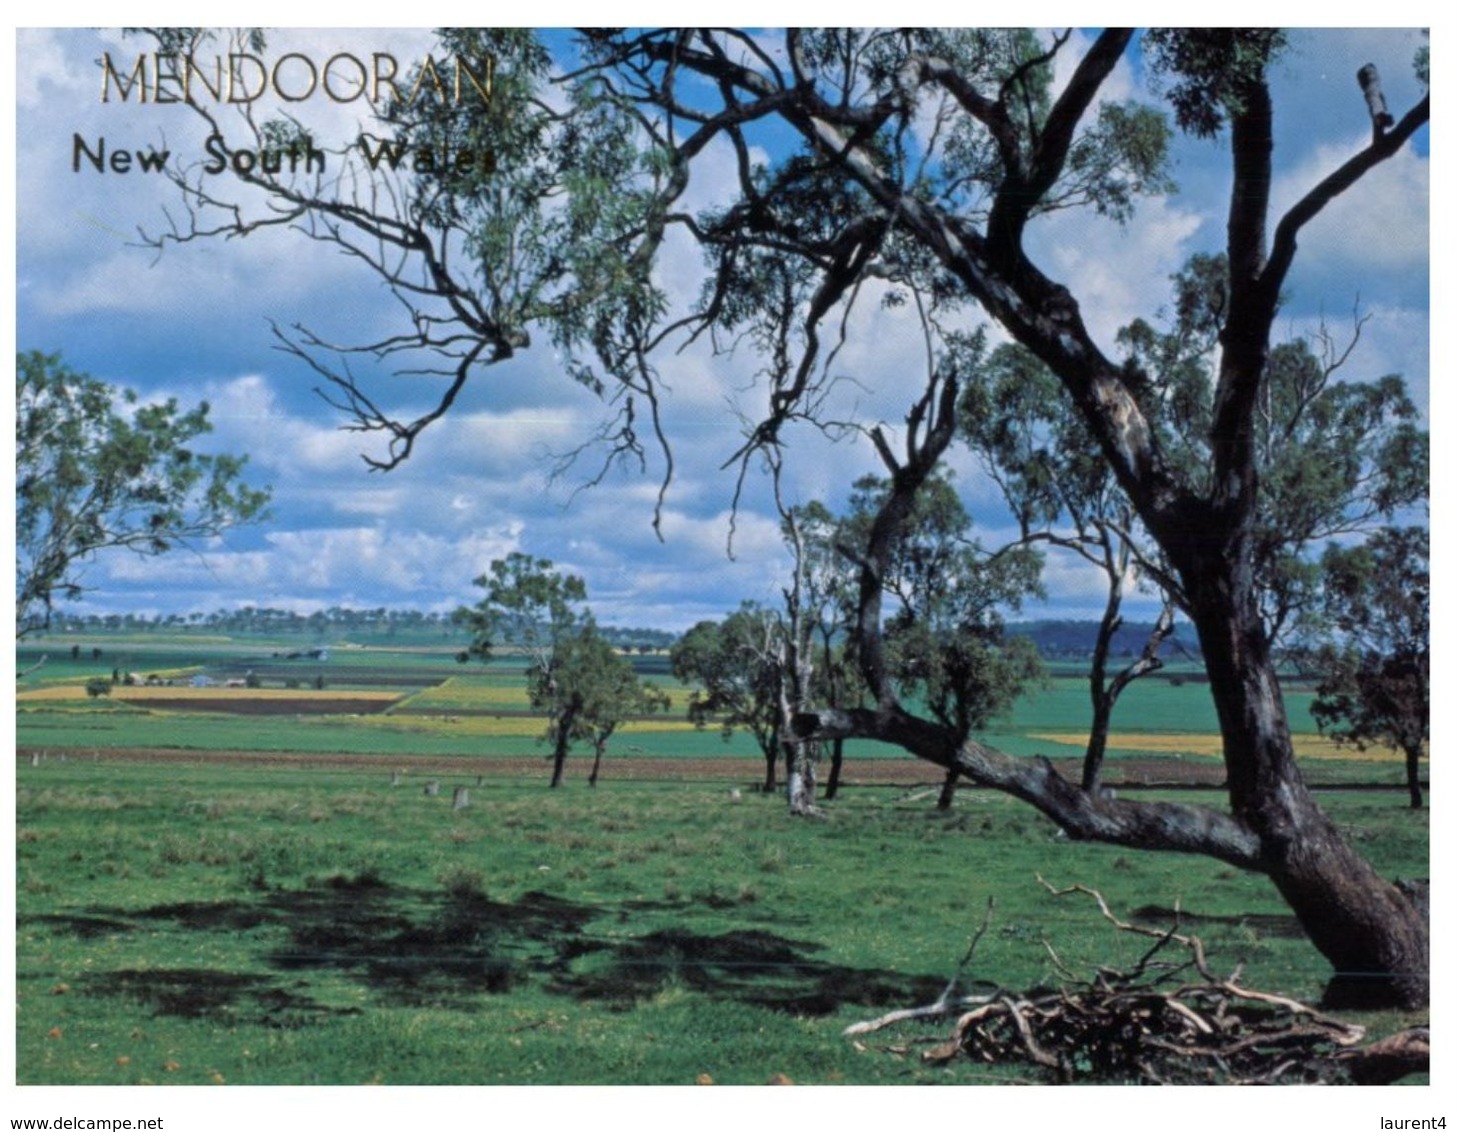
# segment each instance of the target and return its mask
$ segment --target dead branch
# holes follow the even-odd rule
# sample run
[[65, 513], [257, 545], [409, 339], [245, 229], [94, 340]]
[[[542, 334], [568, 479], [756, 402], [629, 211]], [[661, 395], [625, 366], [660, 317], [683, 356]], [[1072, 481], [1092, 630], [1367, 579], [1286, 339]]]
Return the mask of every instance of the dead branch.
[[[1078, 978], [1047, 944], [1066, 985], [1018, 994], [1003, 989], [984, 996], [950, 997], [956, 977], [935, 1004], [892, 1012], [848, 1028], [845, 1034], [862, 1034], [896, 1024], [944, 1017], [957, 1005], [971, 1008], [957, 1018], [952, 1033], [921, 1053], [924, 1061], [941, 1064], [964, 1056], [983, 1063], [1013, 1063], [1033, 1066], [1055, 1082], [1097, 1081], [1165, 1084], [1388, 1083], [1429, 1068], [1430, 1036], [1426, 1028], [1413, 1029], [1361, 1047], [1365, 1028], [1321, 1013], [1289, 997], [1239, 986], [1238, 972], [1222, 978], [1212, 974], [1201, 940], [1178, 931], [1178, 922], [1162, 929], [1129, 923], [1116, 916], [1098, 891], [1079, 884], [1059, 889], [1037, 878], [1054, 897], [1080, 893], [1095, 901], [1103, 917], [1119, 931], [1151, 938], [1154, 943], [1128, 972], [1098, 966], [1090, 977]], [[989, 922], [990, 908], [956, 974], [962, 974]], [[1174, 983], [1173, 975], [1195, 971], [1198, 979]]]

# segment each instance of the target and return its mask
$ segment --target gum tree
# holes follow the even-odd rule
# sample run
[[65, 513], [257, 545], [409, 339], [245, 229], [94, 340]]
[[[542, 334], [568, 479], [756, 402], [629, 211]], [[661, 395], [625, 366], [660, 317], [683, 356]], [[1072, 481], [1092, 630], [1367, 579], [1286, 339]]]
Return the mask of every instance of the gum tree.
[[588, 784], [596, 785], [607, 743], [620, 725], [632, 716], [652, 712], [666, 705], [660, 693], [644, 687], [629, 662], [602, 637], [586, 604], [586, 586], [580, 577], [555, 570], [552, 562], [517, 552], [491, 563], [489, 571], [474, 582], [486, 592], [477, 605], [458, 610], [455, 619], [473, 632], [472, 644], [457, 659], [489, 659], [508, 646], [525, 657], [530, 704], [547, 716], [545, 739], [552, 747], [552, 789], [563, 782], [566, 760], [574, 743], [586, 741], [592, 745], [595, 759]]
[[1312, 711], [1320, 728], [1338, 742], [1364, 749], [1370, 746], [1394, 747], [1403, 753], [1411, 808], [1422, 808], [1420, 761], [1427, 749], [1430, 721], [1430, 601], [1429, 534], [1425, 527], [1392, 527], [1381, 530], [1365, 544], [1346, 548], [1332, 543], [1320, 560], [1323, 584], [1317, 612], [1311, 617], [1324, 641], [1303, 654], [1302, 663], [1319, 676]]
[[72, 370], [58, 356], [32, 351], [16, 355], [16, 632], [19, 639], [47, 628], [57, 600], [75, 600], [85, 592], [83, 569], [96, 555], [118, 550], [153, 556], [218, 534], [232, 526], [261, 518], [269, 493], [244, 482], [245, 457], [199, 452], [196, 442], [211, 431], [208, 403], [184, 410], [175, 399], [155, 404], [140, 404], [136, 394]]
[[[859, 655], [878, 704], [864, 710], [805, 713], [800, 738], [855, 735], [891, 742], [981, 783], [1015, 793], [1046, 812], [1074, 837], [1202, 853], [1268, 875], [1337, 972], [1331, 999], [1353, 994], [1411, 1004], [1427, 997], [1428, 937], [1420, 912], [1358, 854], [1313, 800], [1296, 763], [1255, 567], [1261, 463], [1258, 422], [1272, 349], [1272, 331], [1302, 231], [1374, 168], [1400, 151], [1430, 117], [1429, 96], [1397, 118], [1387, 111], [1373, 67], [1361, 70], [1371, 138], [1307, 188], [1283, 214], [1272, 215], [1275, 110], [1268, 76], [1286, 41], [1268, 28], [1149, 32], [1140, 42], [1144, 58], [1159, 74], [1177, 126], [1200, 137], [1227, 137], [1230, 179], [1225, 248], [1229, 301], [1220, 327], [1207, 441], [1212, 461], [1207, 477], [1191, 478], [1162, 443], [1142, 373], [1108, 355], [1085, 324], [1073, 281], [1056, 281], [1040, 266], [1029, 236], [1046, 213], [1079, 206], [1124, 216], [1143, 191], [1161, 191], [1162, 118], [1148, 108], [1102, 101], [1103, 88], [1135, 37], [1121, 28], [1100, 32], [1055, 93], [1046, 69], [1067, 38], [1045, 46], [1013, 33], [789, 30], [770, 50], [760, 37], [734, 32], [609, 33], [599, 37], [594, 57], [626, 97], [658, 114], [660, 140], [679, 166], [690, 164], [706, 133], [726, 137], [742, 156], [739, 205], [704, 235], [711, 247], [766, 247], [813, 265], [821, 284], [802, 314], [806, 342], [814, 325], [869, 277], [918, 282], [934, 297], [972, 300], [1055, 374], [1181, 588], [1204, 655], [1224, 742], [1230, 809], [1099, 799], [1062, 780], [1045, 761], [1013, 759], [908, 711], [886, 676], [879, 596], [894, 539], [955, 430], [956, 373], [937, 369], [910, 413], [902, 452], [879, 443], [893, 486], [877, 521], [862, 578]], [[813, 395], [813, 359], [774, 390], [755, 438], [767, 446]], [[747, 159], [753, 124], [766, 118], [799, 139], [799, 151], [764, 172]], [[838, 208], [833, 239], [802, 238], [796, 223], [810, 185]], [[733, 291], [734, 279], [720, 271], [717, 291]], [[700, 311], [708, 322], [719, 316], [711, 302]]]
[[747, 602], [721, 622], [702, 621], [693, 626], [669, 651], [673, 675], [682, 682], [700, 686], [691, 694], [687, 707], [688, 717], [700, 727], [718, 724], [726, 742], [736, 729], [745, 729], [753, 736], [766, 762], [763, 793], [775, 791], [782, 736], [781, 694], [785, 677], [780, 643], [783, 629], [778, 617], [763, 607]]

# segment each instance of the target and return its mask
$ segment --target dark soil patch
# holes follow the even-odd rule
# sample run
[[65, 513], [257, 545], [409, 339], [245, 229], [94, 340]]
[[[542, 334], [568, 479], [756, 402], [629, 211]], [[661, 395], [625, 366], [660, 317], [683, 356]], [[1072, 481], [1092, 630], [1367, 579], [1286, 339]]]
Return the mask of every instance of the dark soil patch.
[[257, 696], [224, 696], [214, 697], [147, 698], [126, 701], [138, 708], [184, 712], [200, 712], [239, 715], [359, 715], [380, 713], [398, 701], [374, 698], [367, 699], [347, 696], [289, 697], [270, 698]]

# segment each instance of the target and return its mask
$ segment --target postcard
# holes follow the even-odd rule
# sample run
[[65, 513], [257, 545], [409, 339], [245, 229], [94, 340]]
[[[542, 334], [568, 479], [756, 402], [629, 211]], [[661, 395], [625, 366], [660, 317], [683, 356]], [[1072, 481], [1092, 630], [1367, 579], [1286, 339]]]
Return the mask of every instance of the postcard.
[[[1067, 1114], [1064, 1085], [1108, 1085], [1134, 1128], [1168, 1119], [1139, 1084], [1205, 1085], [1213, 1121], [1236, 1114], [1249, 1084], [1430, 1083], [1430, 423], [1429, 44], [1420, 29], [1034, 29], [21, 28], [17, 39], [16, 767], [14, 1128], [140, 1128], [345, 1118], [376, 1128], [463, 1103], [484, 1122], [590, 1105], [648, 1121], [800, 1111], [767, 1086], [792, 1085], [845, 1116], [865, 1098], [881, 1119], [1018, 1105]], [[1445, 1127], [1443, 1112], [1335, 1090], [1372, 1127]]]

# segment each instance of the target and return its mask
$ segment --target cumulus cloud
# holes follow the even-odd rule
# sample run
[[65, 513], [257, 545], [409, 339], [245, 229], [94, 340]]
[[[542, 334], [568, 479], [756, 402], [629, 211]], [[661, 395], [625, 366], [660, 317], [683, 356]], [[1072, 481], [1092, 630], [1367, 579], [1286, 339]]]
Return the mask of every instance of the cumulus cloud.
[[[1345, 304], [1364, 294], [1385, 300], [1427, 302], [1430, 259], [1430, 162], [1409, 146], [1394, 157], [1371, 170], [1356, 185], [1330, 203], [1300, 231], [1298, 258], [1289, 283], [1293, 299], [1309, 307], [1309, 292]], [[1277, 217], [1369, 143], [1369, 133], [1320, 145], [1303, 161], [1280, 176], [1271, 190]]]
[[1137, 317], [1153, 319], [1170, 298], [1169, 278], [1196, 249], [1192, 241], [1204, 220], [1176, 200], [1159, 199], [1142, 202], [1133, 219], [1124, 226], [1086, 214], [1056, 214], [1038, 223], [1028, 241], [1052, 278], [1063, 281], [1079, 300], [1085, 322], [1106, 351], [1111, 352], [1114, 333]]

